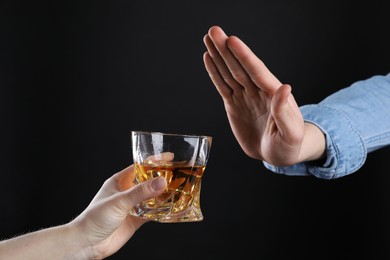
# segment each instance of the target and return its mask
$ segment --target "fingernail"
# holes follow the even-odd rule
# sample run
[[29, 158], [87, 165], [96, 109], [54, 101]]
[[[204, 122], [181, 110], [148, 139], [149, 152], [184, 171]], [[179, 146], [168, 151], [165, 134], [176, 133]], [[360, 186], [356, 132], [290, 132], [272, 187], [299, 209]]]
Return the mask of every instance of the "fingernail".
[[160, 177], [153, 179], [153, 180], [151, 184], [152, 189], [155, 191], [159, 191], [165, 189], [167, 184], [165, 178], [161, 177]]

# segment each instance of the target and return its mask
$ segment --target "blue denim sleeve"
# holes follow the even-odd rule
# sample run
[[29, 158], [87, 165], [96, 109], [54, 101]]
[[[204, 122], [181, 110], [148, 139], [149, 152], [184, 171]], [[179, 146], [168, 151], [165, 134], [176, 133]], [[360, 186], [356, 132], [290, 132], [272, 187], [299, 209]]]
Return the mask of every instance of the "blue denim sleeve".
[[284, 167], [278, 167], [263, 161], [266, 168], [274, 172], [289, 175], [313, 175], [319, 178], [328, 179], [339, 178], [350, 174], [357, 171], [364, 163], [368, 153], [390, 144], [390, 73], [386, 75], [377, 75], [365, 80], [358, 81], [350, 86], [332, 94], [318, 104], [312, 104], [299, 107], [302, 113], [305, 121], [313, 124], [320, 128], [324, 134], [326, 139], [326, 150], [327, 158], [320, 163], [316, 161], [303, 162], [295, 165]]

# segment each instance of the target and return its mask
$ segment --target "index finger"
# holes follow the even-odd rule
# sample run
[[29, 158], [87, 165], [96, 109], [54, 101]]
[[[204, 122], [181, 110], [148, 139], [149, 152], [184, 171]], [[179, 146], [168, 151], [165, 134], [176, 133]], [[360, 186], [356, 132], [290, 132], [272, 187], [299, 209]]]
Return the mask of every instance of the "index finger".
[[240, 63], [254, 83], [263, 91], [273, 94], [282, 84], [269, 70], [266, 66], [252, 51], [249, 47], [236, 36], [230, 36], [227, 40], [227, 44], [229, 48], [233, 54]]

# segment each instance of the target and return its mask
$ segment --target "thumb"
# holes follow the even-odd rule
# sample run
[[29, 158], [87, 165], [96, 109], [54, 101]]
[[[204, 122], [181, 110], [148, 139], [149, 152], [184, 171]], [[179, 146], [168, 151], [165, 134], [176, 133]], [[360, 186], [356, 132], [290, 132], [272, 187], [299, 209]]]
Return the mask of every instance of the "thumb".
[[143, 201], [159, 195], [164, 191], [167, 185], [166, 179], [163, 177], [158, 177], [141, 183], [140, 183], [128, 190], [124, 192], [123, 203], [126, 205], [121, 205], [127, 210], [132, 208], [139, 203]]
[[292, 144], [302, 142], [303, 120], [302, 115], [296, 102], [291, 92], [291, 86], [287, 84], [284, 84], [276, 91], [271, 104], [271, 112], [277, 126], [278, 130], [285, 141]]

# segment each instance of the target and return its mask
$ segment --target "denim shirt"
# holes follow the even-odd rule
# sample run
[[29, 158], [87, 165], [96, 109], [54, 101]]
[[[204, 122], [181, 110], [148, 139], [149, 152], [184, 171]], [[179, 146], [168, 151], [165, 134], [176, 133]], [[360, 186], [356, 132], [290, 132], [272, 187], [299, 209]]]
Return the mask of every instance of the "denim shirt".
[[340, 90], [329, 96], [317, 104], [304, 105], [300, 107], [305, 122], [312, 123], [321, 129], [325, 136], [326, 140], [326, 151], [327, 159], [321, 162], [303, 162], [291, 166], [281, 167], [275, 166], [263, 161], [266, 168], [274, 172], [289, 175], [313, 175], [319, 178], [328, 179], [339, 178], [350, 174], [357, 171], [364, 163], [368, 153], [390, 144], [390, 73], [386, 75], [377, 75], [367, 79], [355, 82], [350, 86]]

